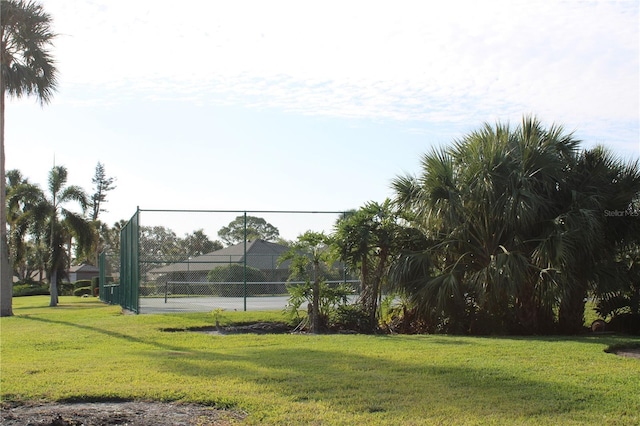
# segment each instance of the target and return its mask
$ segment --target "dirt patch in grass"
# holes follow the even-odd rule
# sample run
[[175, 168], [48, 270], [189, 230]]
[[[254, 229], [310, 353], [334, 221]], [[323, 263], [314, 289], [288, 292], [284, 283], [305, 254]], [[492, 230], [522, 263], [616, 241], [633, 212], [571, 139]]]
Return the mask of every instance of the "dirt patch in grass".
[[209, 333], [216, 332], [220, 334], [242, 334], [246, 333], [261, 334], [284, 334], [289, 333], [294, 329], [286, 323], [272, 322], [257, 322], [259, 323], [234, 325], [216, 328], [217, 327], [206, 327], [198, 329], [193, 329], [190, 331], [195, 331]]
[[162, 331], [169, 332], [196, 332], [208, 334], [218, 334], [222, 335], [227, 334], [284, 334], [293, 332], [293, 327], [285, 323], [277, 322], [256, 322], [258, 323], [232, 325], [228, 326], [209, 326], [182, 328], [168, 328], [162, 329]]
[[640, 347], [636, 347], [632, 348], [624, 348], [615, 350], [614, 352], [616, 355], [635, 358], [640, 359]]
[[103, 426], [108, 425], [149, 426], [172, 425], [224, 426], [238, 424], [245, 418], [245, 414], [198, 405], [155, 402], [143, 402], [129, 401], [127, 402], [107, 402], [59, 403], [27, 404], [23, 405], [2, 403], [2, 425], [11, 426], [37, 425], [42, 426]]

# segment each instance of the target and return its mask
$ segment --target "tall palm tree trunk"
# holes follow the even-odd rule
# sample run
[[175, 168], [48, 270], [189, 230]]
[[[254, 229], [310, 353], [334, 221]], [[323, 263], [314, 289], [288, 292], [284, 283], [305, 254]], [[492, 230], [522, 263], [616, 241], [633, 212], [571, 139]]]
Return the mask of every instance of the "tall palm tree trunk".
[[386, 268], [386, 261], [389, 250], [387, 246], [382, 246], [378, 258], [378, 263], [372, 285], [371, 294], [371, 303], [369, 315], [369, 321], [370, 331], [375, 331], [378, 325], [377, 321], [378, 301], [380, 294], [381, 284], [384, 272]]
[[320, 325], [319, 302], [319, 295], [320, 291], [319, 278], [315, 278], [312, 289], [312, 309], [311, 326], [311, 330], [312, 334], [320, 334]]
[[520, 329], [516, 331], [526, 334], [533, 334], [537, 331], [538, 321], [538, 309], [535, 297], [535, 279], [528, 278], [519, 292], [516, 302], [516, 315]]
[[7, 229], [6, 194], [5, 150], [4, 139], [5, 93], [4, 79], [0, 72], [0, 174], [0, 316], [12, 316], [12, 294], [13, 286], [12, 279], [13, 275], [10, 267], [9, 260]]
[[58, 273], [56, 268], [54, 268], [51, 274], [50, 283], [50, 307], [54, 307], [57, 306], [58, 300], [58, 291], [57, 289], [58, 285], [58, 281], [57, 277]]
[[50, 29], [51, 18], [36, 1], [2, 0], [2, 13], [0, 13], [0, 63], [2, 70], [0, 74], [0, 212], [0, 316], [12, 315], [12, 271], [9, 265], [8, 246], [6, 222], [7, 217], [6, 206], [5, 147], [4, 141], [5, 95], [9, 94], [19, 98], [25, 95], [35, 95], [43, 104], [49, 101], [55, 88], [57, 71], [48, 50], [55, 35]]
[[558, 318], [560, 332], [564, 334], [576, 334], [582, 331], [584, 327], [584, 314], [586, 303], [587, 287], [587, 283], [581, 280], [570, 287], [562, 298], [559, 309]]

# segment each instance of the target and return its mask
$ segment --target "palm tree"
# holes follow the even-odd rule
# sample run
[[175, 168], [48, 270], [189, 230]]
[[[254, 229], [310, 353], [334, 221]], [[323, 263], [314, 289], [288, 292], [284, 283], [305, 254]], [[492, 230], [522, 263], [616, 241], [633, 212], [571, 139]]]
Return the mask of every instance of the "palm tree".
[[479, 313], [487, 313], [492, 332], [515, 323], [519, 332], [535, 332], [553, 316], [553, 302], [557, 294], [556, 268], [558, 261], [554, 256], [566, 254], [557, 252], [558, 247], [548, 248], [541, 236], [552, 226], [560, 211], [555, 201], [565, 177], [567, 163], [574, 157], [578, 142], [556, 125], [546, 130], [535, 118], [525, 117], [516, 130], [499, 123], [494, 126], [488, 124], [458, 141], [451, 148], [434, 150], [422, 158], [422, 175], [399, 177], [393, 181], [397, 203], [412, 220], [412, 224], [434, 243], [430, 249], [417, 253], [408, 253], [399, 263], [395, 274], [399, 288], [410, 293], [415, 304], [422, 309], [423, 315], [446, 316], [450, 331], [469, 332]]
[[585, 303], [588, 294], [606, 294], [619, 291], [626, 286], [629, 280], [627, 263], [620, 260], [625, 254], [632, 253], [634, 246], [640, 242], [640, 224], [637, 207], [633, 204], [640, 198], [640, 163], [622, 161], [601, 146], [581, 152], [568, 174], [567, 188], [560, 200], [564, 205], [555, 237], [558, 241], [566, 240], [571, 249], [564, 273], [568, 281], [565, 286], [559, 307], [559, 329], [565, 333], [577, 333], [583, 328]]
[[47, 264], [50, 281], [50, 291], [51, 297], [50, 306], [56, 306], [58, 300], [57, 283], [65, 275], [69, 259], [66, 248], [68, 242], [74, 239], [80, 252], [91, 249], [95, 236], [95, 230], [90, 221], [86, 220], [83, 215], [66, 209], [64, 205], [72, 201], [76, 202], [81, 208], [84, 213], [88, 206], [88, 197], [82, 188], [72, 185], [66, 186], [67, 180], [67, 169], [62, 166], [56, 166], [50, 171], [48, 186], [48, 196], [43, 195], [39, 203], [33, 207], [33, 211], [36, 235], [45, 237], [49, 248], [49, 256]]
[[290, 269], [291, 273], [290, 279], [296, 280], [302, 278], [311, 283], [311, 293], [312, 297], [310, 325], [312, 334], [319, 334], [323, 326], [326, 326], [326, 318], [321, 326], [320, 311], [320, 299], [321, 283], [324, 279], [321, 267], [330, 263], [331, 254], [328, 248], [329, 238], [321, 232], [308, 231], [298, 237], [298, 238], [284, 254], [280, 258], [278, 262], [291, 261]]
[[0, 5], [0, 149], [0, 316], [12, 316], [12, 274], [9, 263], [6, 219], [5, 158], [4, 139], [5, 93], [17, 97], [34, 94], [42, 104], [49, 102], [55, 89], [57, 72], [52, 58], [48, 50], [55, 35], [51, 30], [51, 18], [37, 2], [19, 0], [1, 0]]
[[[31, 213], [33, 207], [42, 197], [42, 192], [38, 186], [30, 183], [28, 179], [23, 177], [19, 170], [9, 170], [7, 174], [7, 224], [9, 227], [8, 234], [11, 259], [11, 263], [14, 273], [20, 270], [24, 270], [24, 263], [28, 247], [25, 240], [31, 229], [33, 224], [33, 216]], [[18, 274], [21, 279], [27, 278]]]
[[333, 243], [335, 256], [355, 270], [359, 271], [361, 286], [360, 302], [369, 319], [369, 331], [375, 330], [377, 326], [378, 302], [390, 268], [392, 260], [401, 246], [407, 242], [404, 233], [404, 229], [399, 223], [399, 218], [392, 205], [391, 201], [387, 199], [383, 203], [371, 202], [354, 212], [339, 220], [336, 224], [336, 231], [333, 237]]

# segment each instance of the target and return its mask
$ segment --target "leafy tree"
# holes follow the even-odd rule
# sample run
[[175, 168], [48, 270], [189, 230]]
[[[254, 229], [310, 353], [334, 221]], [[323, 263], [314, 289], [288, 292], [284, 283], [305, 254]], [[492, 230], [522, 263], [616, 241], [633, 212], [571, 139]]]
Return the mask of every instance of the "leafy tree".
[[155, 261], [162, 260], [169, 262], [184, 259], [188, 256], [181, 251], [181, 243], [180, 239], [173, 230], [162, 226], [142, 226], [140, 229], [140, 255], [141, 259], [151, 260]]
[[245, 217], [246, 217], [246, 240], [253, 240], [260, 239], [268, 241], [276, 241], [279, 237], [279, 230], [262, 218], [251, 216], [237, 216], [228, 226], [223, 227], [218, 231], [218, 235], [222, 241], [229, 245], [240, 243], [245, 240]]
[[108, 263], [109, 267], [109, 274], [116, 273], [119, 271], [120, 240], [120, 234], [122, 229], [127, 223], [124, 219], [114, 223], [113, 227], [98, 220], [91, 222], [94, 228], [94, 232], [97, 236], [94, 240], [94, 248], [92, 248], [93, 257], [91, 260], [95, 265], [99, 265], [99, 255], [104, 252], [110, 260]]
[[114, 184], [115, 178], [111, 177], [107, 177], [104, 165], [102, 163], [98, 162], [96, 166], [94, 178], [93, 176], [92, 181], [94, 185], [94, 191], [90, 201], [90, 207], [92, 211], [91, 217], [92, 221], [96, 221], [101, 212], [108, 212], [101, 206], [107, 202], [106, 197], [108, 193], [117, 187]]
[[51, 18], [38, 3], [32, 1], [12, 0], [1, 0], [0, 5], [0, 168], [0, 316], [12, 316], [12, 276], [9, 260], [7, 232], [5, 162], [5, 122], [5, 95], [20, 97], [27, 95], [35, 95], [43, 105], [51, 100], [56, 84], [57, 71], [49, 51], [55, 35], [51, 30]]
[[48, 248], [42, 241], [38, 242], [33, 239], [28, 239], [24, 245], [24, 258], [22, 262], [17, 265], [17, 275], [19, 280], [24, 282], [30, 280], [38, 273], [36, 281], [42, 283], [46, 277], [46, 262], [48, 255]]
[[125, 220], [121, 220], [114, 223], [112, 228], [105, 224], [101, 224], [99, 233], [102, 244], [102, 251], [106, 251], [110, 254], [115, 256], [119, 255], [120, 251], [120, 235], [122, 230], [128, 222]]
[[190, 234], [186, 234], [184, 238], [180, 241], [181, 248], [188, 257], [198, 256], [206, 254], [223, 248], [223, 245], [218, 241], [211, 241], [205, 233], [203, 229], [195, 230]]
[[185, 238], [180, 238], [172, 229], [161, 226], [144, 227], [144, 226], [140, 228], [140, 248], [141, 258], [148, 260], [165, 262], [169, 263], [186, 259], [196, 256], [202, 255], [222, 248], [222, 244], [217, 241], [211, 241], [202, 229], [194, 231], [190, 234], [185, 234]]

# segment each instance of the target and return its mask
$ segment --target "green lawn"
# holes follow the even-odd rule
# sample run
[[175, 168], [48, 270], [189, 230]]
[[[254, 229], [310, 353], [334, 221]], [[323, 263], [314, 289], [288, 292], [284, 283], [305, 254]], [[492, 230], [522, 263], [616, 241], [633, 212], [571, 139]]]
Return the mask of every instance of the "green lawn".
[[[640, 338], [607, 335], [572, 338], [548, 337], [509, 337], [481, 338], [429, 335], [424, 336], [310, 335], [208, 335], [191, 332], [168, 332], [163, 329], [213, 325], [212, 314], [142, 315], [122, 315], [118, 307], [104, 305], [91, 298], [62, 297], [60, 307], [48, 308], [48, 297], [14, 298], [14, 317], [1, 319], [1, 394], [3, 400], [95, 401], [120, 399], [185, 401], [224, 407], [248, 413], [245, 424], [387, 424], [391, 425], [446, 424], [626, 424], [640, 424], [640, 360], [620, 357], [603, 351], [611, 345], [629, 344], [640, 345]], [[273, 320], [282, 318], [279, 313], [223, 312], [221, 321]]]

